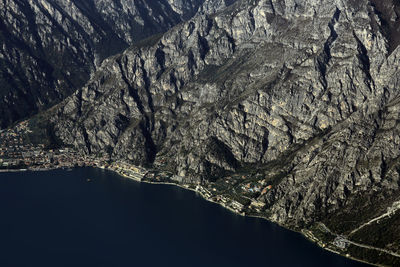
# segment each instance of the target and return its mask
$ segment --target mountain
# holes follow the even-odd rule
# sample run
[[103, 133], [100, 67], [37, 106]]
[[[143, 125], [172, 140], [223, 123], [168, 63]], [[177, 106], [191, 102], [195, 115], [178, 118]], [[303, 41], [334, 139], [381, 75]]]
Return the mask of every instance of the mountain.
[[375, 264], [400, 265], [400, 204], [400, 125], [399, 66], [400, 52], [398, 36], [400, 3], [396, 1], [342, 0], [242, 0], [213, 14], [199, 14], [162, 35], [151, 38], [145, 44], [131, 46], [122, 53], [105, 59], [86, 85], [36, 120], [47, 119], [59, 142], [73, 146], [88, 154], [108, 154], [114, 160], [122, 159], [142, 166], [157, 166], [185, 177], [182, 182], [218, 183], [234, 173], [241, 173], [245, 179], [242, 183], [265, 181], [273, 188], [255, 199], [265, 204], [262, 216], [292, 229], [306, 231], [322, 242], [335, 242], [337, 251]]
[[177, 0], [136, 1], [132, 0], [125, 1], [115, 0], [45, 0], [37, 1], [5, 0], [0, 2], [0, 60], [0, 111], [2, 115], [0, 119], [0, 128], [5, 128], [15, 121], [54, 105], [84, 85], [104, 58], [119, 53], [129, 46], [152, 35], [163, 32], [175, 25], [191, 17], [198, 12], [214, 12], [220, 8], [225, 7], [229, 0], [210, 1], [200, 0], [191, 0], [187, 1]]

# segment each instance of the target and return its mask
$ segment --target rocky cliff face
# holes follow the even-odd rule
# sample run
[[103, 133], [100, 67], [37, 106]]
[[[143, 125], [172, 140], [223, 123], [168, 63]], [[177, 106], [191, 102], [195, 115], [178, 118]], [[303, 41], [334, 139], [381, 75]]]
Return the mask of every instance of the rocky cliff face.
[[183, 1], [179, 0], [135, 1], [76, 0], [30, 1], [5, 0], [0, 2], [0, 111], [2, 115], [0, 119], [0, 128], [4, 128], [14, 121], [40, 110], [60, 101], [85, 84], [92, 73], [104, 58], [117, 53], [134, 43], [157, 33], [164, 32], [171, 27], [191, 17], [200, 10], [206, 13], [215, 11], [225, 6], [225, 1], [221, 0], [217, 4], [212, 1], [197, 0]]
[[[56, 135], [66, 144], [72, 145], [87, 153], [107, 153], [114, 159], [124, 159], [140, 165], [154, 164], [161, 165], [190, 180], [206, 182], [221, 178], [227, 173], [250, 167], [263, 175], [275, 187], [257, 199], [267, 204], [266, 215], [272, 220], [297, 229], [322, 222], [339, 234], [348, 234], [364, 223], [383, 213], [399, 198], [400, 175], [399, 70], [400, 49], [394, 32], [398, 31], [398, 3], [394, 1], [290, 0], [243, 0], [213, 15], [199, 15], [185, 23], [181, 24], [144, 46], [133, 46], [122, 53], [105, 60], [88, 84], [50, 112]], [[385, 243], [379, 244], [372, 239], [362, 242], [399, 253], [400, 249], [396, 223], [386, 223]]]

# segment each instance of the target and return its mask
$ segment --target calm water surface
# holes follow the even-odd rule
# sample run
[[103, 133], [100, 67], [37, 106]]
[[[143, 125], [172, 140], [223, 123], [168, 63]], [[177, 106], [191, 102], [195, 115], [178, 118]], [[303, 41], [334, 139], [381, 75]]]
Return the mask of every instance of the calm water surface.
[[[72, 171], [62, 171], [11, 173], [0, 173], [0, 267], [21, 266], [55, 267], [60, 266], [172, 266], [176, 267], [201, 266], [308, 266], [364, 266], [364, 265], [323, 250], [305, 239], [299, 234], [286, 230], [264, 220], [238, 216], [219, 206], [204, 200], [193, 192], [184, 190], [173, 186], [144, 184], [122, 178], [112, 172], [89, 168], [79, 168]], [[89, 177], [92, 181], [86, 182]]]

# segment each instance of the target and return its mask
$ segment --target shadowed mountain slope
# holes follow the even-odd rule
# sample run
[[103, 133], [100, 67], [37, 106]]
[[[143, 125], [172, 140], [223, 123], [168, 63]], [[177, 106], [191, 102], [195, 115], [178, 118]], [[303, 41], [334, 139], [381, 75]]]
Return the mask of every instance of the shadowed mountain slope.
[[215, 1], [193, 0], [185, 1], [175, 0], [137, 1], [129, 0], [125, 1], [115, 0], [110, 1], [100, 0], [55, 0], [50, 1], [44, 0], [36, 1], [4, 0], [0, 2], [0, 79], [0, 128], [6, 127], [15, 121], [35, 113], [56, 103], [63, 99], [85, 84], [93, 72], [104, 58], [122, 51], [130, 45], [155, 34], [164, 32], [173, 26], [190, 18], [200, 10], [205, 13], [214, 12], [225, 5], [225, 0]]

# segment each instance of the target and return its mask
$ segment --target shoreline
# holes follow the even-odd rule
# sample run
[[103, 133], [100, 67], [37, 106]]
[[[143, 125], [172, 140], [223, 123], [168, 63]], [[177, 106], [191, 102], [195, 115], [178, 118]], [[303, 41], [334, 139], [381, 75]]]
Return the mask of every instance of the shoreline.
[[[287, 230], [301, 234], [308, 241], [313, 243], [322, 249], [346, 258], [373, 266], [385, 266], [371, 263], [354, 257], [341, 254], [340, 252], [320, 245], [321, 240], [315, 237], [313, 233], [307, 229], [303, 229], [299, 231], [292, 229], [278, 223], [267, 218], [263, 216], [259, 215], [246, 214], [245, 212], [241, 212], [241, 213], [230, 207], [205, 196], [200, 192], [194, 188], [191, 188], [182, 184], [172, 182], [158, 181], [144, 180], [140, 180], [130, 177], [123, 175], [117, 171], [109, 168], [104, 168], [97, 166], [79, 166], [78, 168], [86, 167], [95, 168], [102, 170], [107, 170], [117, 174], [121, 177], [140, 183], [144, 183], [156, 185], [167, 185], [180, 187], [180, 188], [191, 191], [201, 196], [201, 198], [207, 201], [218, 205], [228, 210], [236, 215], [239, 215], [243, 217], [256, 218], [264, 220], [274, 224]], [[8, 169], [0, 170], [0, 174], [3, 173], [28, 172], [28, 171], [35, 172], [40, 172], [56, 170], [69, 170], [78, 167], [62, 167], [58, 168], [50, 168], [28, 169]], [[305, 233], [307, 232], [311, 233], [311, 237]]]
[[[192, 191], [201, 196], [205, 200], [209, 202], [214, 203], [226, 209], [235, 214], [243, 217], [256, 218], [268, 221], [268, 222], [273, 223], [287, 230], [297, 233], [301, 234], [305, 239], [322, 249], [338, 255], [345, 258], [350, 259], [354, 261], [364, 263], [373, 266], [377, 266], [379, 267], [384, 265], [379, 265], [368, 262], [351, 256], [344, 255], [339, 252], [329, 248], [321, 246], [318, 241], [322, 241], [313, 236], [314, 240], [308, 237], [304, 231], [303, 233], [303, 229], [299, 231], [294, 230], [280, 224], [267, 218], [260, 215], [255, 215], [247, 214], [244, 212], [240, 213], [233, 209], [219, 202], [215, 201], [210, 198], [205, 197], [205, 196], [195, 189], [186, 186], [181, 184], [170, 182], [164, 182], [160, 181], [160, 182], [155, 181], [143, 180], [139, 181], [133, 178], [125, 176], [111, 169], [106, 169], [113, 172], [117, 174], [123, 178], [129, 179], [139, 183], [144, 183], [158, 185], [168, 185], [180, 187], [180, 188]], [[98, 168], [100, 167], [95, 167]]]
[[[384, 265], [378, 265], [359, 259], [349, 256], [342, 255], [340, 252], [333, 250], [332, 249], [320, 246], [316, 237], [316, 241], [314, 241], [307, 236], [303, 231], [298, 231], [291, 229], [267, 218], [260, 215], [252, 215], [243, 213], [239, 213], [232, 209], [227, 206], [223, 205], [220, 203], [207, 198], [194, 189], [185, 187], [184, 185], [180, 185], [174, 183], [162, 182], [142, 181], [141, 182], [150, 184], [154, 184], [169, 185], [180, 187], [180, 188], [189, 190], [194, 192], [201, 196], [203, 199], [209, 202], [214, 203], [228, 210], [236, 215], [243, 216], [241, 217], [255, 218], [265, 220], [271, 223], [278, 225], [278, 226], [290, 231], [301, 234], [305, 239], [312, 243], [316, 245], [320, 248], [329, 252], [334, 253], [342, 257], [373, 266], [379, 267]], [[138, 181], [127, 177], [121, 176], [138, 182], [140, 182]]]
[[[180, 187], [180, 188], [194, 192], [202, 197], [202, 199], [203, 199], [209, 202], [214, 203], [232, 212], [237, 215], [239, 215], [245, 217], [252, 217], [251, 215], [247, 215], [243, 212], [244, 213], [240, 213], [229, 207], [224, 205], [219, 202], [215, 201], [210, 198], [205, 197], [205, 196], [195, 189], [188, 187], [187, 187], [184, 185], [168, 182], [157, 182], [142, 180], [144, 181], [139, 181], [141, 182], [149, 184], [153, 184], [168, 185]], [[133, 178], [125, 177], [126, 178], [139, 182]], [[263, 217], [260, 216], [258, 217], [270, 221], [268, 222], [273, 222]]]
[[[40, 172], [56, 170], [66, 170], [71, 169], [76, 167], [61, 167], [59, 168], [47, 168], [29, 169], [0, 169], [0, 173], [6, 173], [23, 172]], [[81, 166], [84, 167], [94, 167], [92, 166]]]
[[24, 172], [29, 170], [27, 169], [0, 169], [0, 173], [4, 173], [17, 172]]

